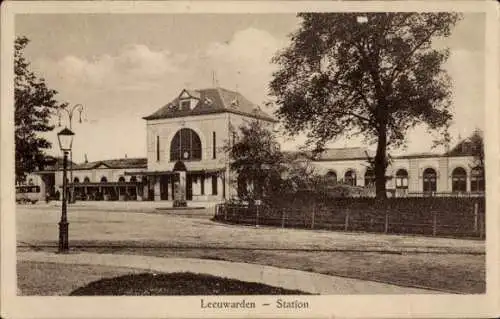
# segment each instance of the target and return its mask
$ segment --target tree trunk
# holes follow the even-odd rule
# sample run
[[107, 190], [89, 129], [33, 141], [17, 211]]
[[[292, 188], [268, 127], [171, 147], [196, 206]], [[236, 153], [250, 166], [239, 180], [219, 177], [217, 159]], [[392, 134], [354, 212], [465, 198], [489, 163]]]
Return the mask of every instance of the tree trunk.
[[383, 200], [387, 198], [386, 189], [386, 177], [385, 179], [386, 165], [387, 161], [386, 160], [387, 136], [387, 132], [385, 124], [380, 124], [378, 131], [378, 140], [377, 149], [375, 157], [374, 166], [376, 182], [376, 198]]

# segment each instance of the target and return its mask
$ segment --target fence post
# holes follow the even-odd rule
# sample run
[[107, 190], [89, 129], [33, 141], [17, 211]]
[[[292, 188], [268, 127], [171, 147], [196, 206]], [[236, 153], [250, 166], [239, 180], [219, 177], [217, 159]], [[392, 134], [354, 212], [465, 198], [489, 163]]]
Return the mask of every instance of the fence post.
[[387, 233], [388, 233], [389, 227], [389, 215], [387, 212], [385, 215], [385, 225], [384, 232]]
[[345, 209], [347, 210], [344, 212], [346, 212], [345, 219], [344, 231], [348, 231], [349, 223], [350, 212], [349, 209]]
[[283, 208], [282, 211], [282, 228], [285, 228], [286, 210]]
[[476, 203], [478, 202], [474, 203], [474, 233], [477, 233], [478, 231], [478, 203]]
[[316, 206], [313, 206], [312, 215], [311, 225], [311, 229], [314, 229], [315, 217], [316, 210]]
[[259, 205], [256, 205], [256, 227], [259, 227]]
[[435, 211], [432, 212], [433, 216], [433, 228], [432, 233], [433, 231], [433, 236], [436, 236], [437, 228], [437, 212]]
[[227, 217], [228, 213], [227, 215], [228, 211], [228, 207], [226, 206], [223, 207], [224, 213], [224, 220], [227, 221]]

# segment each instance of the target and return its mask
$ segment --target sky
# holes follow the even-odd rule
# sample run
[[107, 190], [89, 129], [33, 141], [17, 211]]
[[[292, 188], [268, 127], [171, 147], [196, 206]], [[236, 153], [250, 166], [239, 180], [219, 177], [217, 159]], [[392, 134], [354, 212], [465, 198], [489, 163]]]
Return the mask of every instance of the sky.
[[[73, 120], [73, 130], [76, 134], [73, 146], [73, 161], [82, 162], [86, 153], [89, 161], [94, 161], [113, 158], [146, 156], [146, 122], [142, 119], [170, 101], [184, 88], [197, 89], [212, 87], [214, 73], [219, 86], [238, 91], [270, 113], [262, 104], [269, 99], [268, 85], [277, 66], [270, 62], [275, 53], [289, 44], [289, 35], [298, 28], [300, 21], [295, 15], [286, 14], [30, 14], [16, 16], [15, 33], [31, 39], [24, 54], [31, 63], [31, 69], [40, 77], [45, 78], [49, 87], [58, 91], [57, 100], [84, 106], [83, 123], [78, 123], [78, 113]], [[484, 129], [485, 15], [478, 13], [467, 13], [457, 25], [450, 37], [436, 42], [436, 46], [450, 48], [451, 54], [445, 66], [453, 82], [453, 103], [454, 121], [450, 131], [455, 141], [470, 134], [476, 128]], [[419, 127], [409, 132], [407, 147], [394, 153], [406, 153], [440, 151], [431, 149], [433, 137], [427, 133], [425, 127]], [[305, 140], [304, 135], [294, 139], [280, 138], [282, 148], [288, 150], [297, 149]], [[329, 144], [330, 147], [365, 146], [361, 140], [346, 140], [341, 138]], [[49, 154], [60, 156], [55, 131], [45, 134], [54, 145]], [[63, 126], [68, 124], [67, 118], [62, 118]], [[52, 122], [57, 125], [57, 117]]]

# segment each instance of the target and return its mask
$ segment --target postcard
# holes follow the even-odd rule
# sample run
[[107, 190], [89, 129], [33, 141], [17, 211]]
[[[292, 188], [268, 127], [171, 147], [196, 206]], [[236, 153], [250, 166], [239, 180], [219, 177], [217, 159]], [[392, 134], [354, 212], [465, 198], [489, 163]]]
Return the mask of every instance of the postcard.
[[1, 117], [1, 304], [2, 318], [284, 318], [491, 317], [498, 314], [498, 141], [499, 56], [498, 7], [490, 1], [172, 1], [8, 1], [2, 4]]

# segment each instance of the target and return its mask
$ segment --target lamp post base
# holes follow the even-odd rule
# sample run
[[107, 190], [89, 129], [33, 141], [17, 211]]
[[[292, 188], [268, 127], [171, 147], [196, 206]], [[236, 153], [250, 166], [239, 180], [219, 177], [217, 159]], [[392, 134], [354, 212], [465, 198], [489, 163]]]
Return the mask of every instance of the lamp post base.
[[69, 251], [69, 236], [68, 231], [69, 227], [69, 223], [61, 221], [60, 223], [59, 221], [59, 243], [58, 252], [61, 253], [68, 253]]

